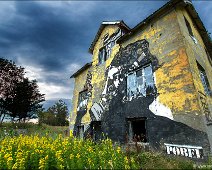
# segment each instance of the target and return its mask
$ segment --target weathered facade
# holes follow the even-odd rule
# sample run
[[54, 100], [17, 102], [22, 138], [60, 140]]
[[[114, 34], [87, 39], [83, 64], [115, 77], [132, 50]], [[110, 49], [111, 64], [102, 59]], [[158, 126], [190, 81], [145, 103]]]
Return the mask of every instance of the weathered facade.
[[123, 21], [109, 22], [103, 22], [100, 27], [94, 40], [89, 48], [89, 52], [93, 54], [92, 62], [87, 64], [73, 75], [75, 79], [75, 87], [73, 95], [73, 109], [72, 116], [76, 122], [71, 122], [74, 127], [74, 134], [79, 137], [83, 137], [90, 136], [97, 140], [101, 138], [103, 133], [113, 140], [122, 143], [137, 141], [154, 149], [166, 149], [168, 154], [182, 155], [193, 158], [202, 158], [208, 154], [212, 145], [212, 94], [211, 90], [212, 84], [212, 59], [211, 42], [206, 30], [198, 15], [190, 1], [186, 0], [172, 0], [166, 4], [132, 29], [129, 28]]

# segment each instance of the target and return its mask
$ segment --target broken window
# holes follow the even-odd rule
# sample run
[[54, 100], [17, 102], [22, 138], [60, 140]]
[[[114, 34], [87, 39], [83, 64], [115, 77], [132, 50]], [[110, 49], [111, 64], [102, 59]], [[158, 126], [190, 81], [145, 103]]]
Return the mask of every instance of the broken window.
[[83, 91], [79, 93], [78, 104], [77, 111], [87, 110], [85, 109], [87, 109], [88, 95], [88, 91], [86, 90], [84, 91]]
[[129, 132], [129, 141], [132, 142], [142, 142], [146, 143], [147, 142], [147, 138], [146, 123], [146, 118], [133, 118], [135, 119], [130, 119], [128, 120]]
[[110, 56], [112, 51], [113, 46], [116, 44], [116, 40], [122, 35], [122, 33], [121, 29], [117, 29], [117, 30], [114, 34], [113, 33], [110, 37], [109, 34], [106, 34], [103, 39], [103, 46], [99, 51], [99, 55], [98, 60], [99, 58], [99, 64], [101, 64], [105, 62]]
[[198, 63], [197, 63], [199, 71], [200, 76], [204, 89], [205, 93], [208, 95], [210, 95], [211, 91], [210, 92], [210, 87], [208, 79], [205, 71], [203, 67]]
[[154, 82], [152, 68], [151, 64], [146, 66], [140, 69], [128, 74], [127, 81], [127, 94], [128, 98], [140, 96], [140, 95], [145, 96], [149, 94], [154, 91]]
[[83, 139], [84, 129], [84, 125], [78, 125], [77, 128], [77, 136], [79, 139]]

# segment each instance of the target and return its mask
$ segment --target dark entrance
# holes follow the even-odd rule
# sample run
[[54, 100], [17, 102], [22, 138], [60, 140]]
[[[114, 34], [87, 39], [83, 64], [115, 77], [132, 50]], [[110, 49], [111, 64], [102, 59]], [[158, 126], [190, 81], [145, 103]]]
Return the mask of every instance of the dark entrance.
[[95, 140], [96, 141], [101, 139], [102, 135], [101, 121], [93, 121], [91, 122], [92, 134], [93, 140]]
[[129, 127], [129, 140], [131, 141], [138, 142], [142, 142], [146, 143], [147, 141], [146, 123], [146, 118], [134, 118], [132, 119], [128, 119]]

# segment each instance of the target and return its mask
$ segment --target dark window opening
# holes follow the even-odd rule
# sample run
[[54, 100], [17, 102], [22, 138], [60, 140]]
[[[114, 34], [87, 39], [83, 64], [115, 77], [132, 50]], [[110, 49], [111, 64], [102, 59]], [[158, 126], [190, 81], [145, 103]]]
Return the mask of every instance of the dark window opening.
[[78, 105], [77, 110], [78, 111], [86, 110], [87, 109], [88, 95], [88, 91], [86, 90], [79, 93], [78, 101]]
[[99, 52], [99, 64], [101, 64], [105, 62], [107, 58], [107, 52], [105, 47], [104, 47], [100, 49]]
[[185, 22], [190, 36], [194, 37], [194, 35], [190, 24], [186, 18], [184, 17]]
[[206, 94], [206, 95], [210, 95], [211, 94], [209, 82], [205, 71], [203, 67], [198, 63], [197, 63], [200, 75], [201, 80], [204, 88], [204, 90]]
[[143, 96], [150, 95], [148, 94], [154, 93], [154, 80], [153, 75], [152, 68], [151, 64], [144, 67], [129, 74], [127, 78], [127, 95], [129, 99], [132, 97]]
[[92, 134], [93, 140], [96, 141], [101, 139], [102, 134], [101, 121], [93, 121], [91, 122]]
[[129, 123], [129, 141], [138, 142], [142, 142], [146, 143], [147, 142], [147, 138], [146, 123], [146, 118], [141, 118], [143, 119], [135, 119], [131, 120], [127, 123]]
[[81, 139], [83, 139], [84, 129], [84, 125], [78, 125], [77, 128], [77, 137]]

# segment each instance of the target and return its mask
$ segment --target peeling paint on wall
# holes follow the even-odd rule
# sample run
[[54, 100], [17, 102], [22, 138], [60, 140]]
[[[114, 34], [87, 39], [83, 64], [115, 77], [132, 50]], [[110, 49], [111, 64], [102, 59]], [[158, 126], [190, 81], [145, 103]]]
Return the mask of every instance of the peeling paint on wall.
[[[142, 29], [129, 35], [129, 39], [106, 48], [108, 42], [114, 42], [110, 37], [117, 36], [121, 36], [117, 33], [118, 27], [113, 25], [106, 26], [102, 31], [94, 47], [92, 69], [90, 69], [90, 80], [84, 84], [89, 93], [89, 99], [86, 101], [87, 111], [77, 111], [76, 126], [86, 122], [88, 126], [84, 133], [92, 135], [95, 140], [101, 139], [102, 132], [115, 141], [123, 143], [136, 140], [146, 143], [153, 148], [160, 149], [165, 142], [168, 154], [180, 155], [192, 158], [202, 158], [203, 154], [208, 153], [210, 146], [203, 121], [201, 116], [205, 115], [208, 122], [211, 122], [211, 113], [208, 107], [212, 101], [210, 97], [204, 94], [204, 90], [198, 70], [197, 61], [203, 65], [207, 74], [208, 66], [207, 56], [203, 61], [202, 51], [198, 51], [195, 47], [205, 49], [201, 37], [196, 36], [197, 32], [194, 30], [194, 35], [198, 43], [196, 45], [189, 35], [187, 30], [184, 32], [185, 21], [182, 19], [184, 14], [190, 23], [189, 17], [179, 9], [174, 10], [169, 12], [149, 23]], [[105, 47], [106, 54], [109, 54], [104, 61], [99, 63], [100, 50]], [[186, 44], [187, 40], [192, 43], [192, 48]], [[203, 92], [203, 96], [198, 95], [198, 91]], [[190, 28], [193, 29], [192, 23]]]

